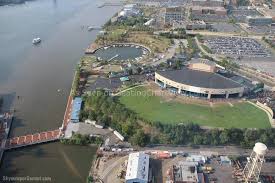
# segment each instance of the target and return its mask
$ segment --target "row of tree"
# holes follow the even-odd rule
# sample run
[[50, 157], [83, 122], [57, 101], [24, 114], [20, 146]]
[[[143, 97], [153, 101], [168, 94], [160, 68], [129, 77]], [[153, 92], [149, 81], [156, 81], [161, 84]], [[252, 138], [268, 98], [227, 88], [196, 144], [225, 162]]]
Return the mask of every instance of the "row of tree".
[[[83, 111], [80, 116], [85, 119], [88, 118], [104, 124], [113, 128], [120, 132], [127, 139], [134, 145], [144, 146], [148, 144], [164, 144], [187, 145], [236, 145], [244, 147], [251, 147], [258, 141], [265, 143], [268, 147], [275, 147], [275, 129], [245, 129], [231, 128], [222, 130], [218, 129], [203, 129], [198, 125], [190, 123], [186, 124], [166, 124], [162, 122], [152, 122], [139, 119], [135, 113], [131, 111], [121, 104], [118, 98], [109, 96], [105, 91], [99, 90], [84, 96], [85, 106]], [[156, 129], [145, 133], [141, 125], [142, 120], [152, 127], [150, 129]]]
[[80, 77], [80, 65], [77, 65], [74, 78], [72, 85], [72, 87], [71, 92], [72, 96], [76, 96], [78, 93], [78, 91], [79, 87], [78, 89]]
[[200, 52], [198, 47], [193, 37], [189, 36], [188, 35], [187, 40], [188, 43], [186, 51], [188, 59], [188, 60], [196, 56], [196, 54], [198, 54]]
[[262, 38], [263, 40], [264, 41], [270, 45], [270, 47], [274, 48], [275, 50], [275, 42], [273, 40], [269, 39], [268, 39], [265, 37]]
[[101, 144], [103, 141], [101, 137], [91, 137], [88, 135], [84, 135], [76, 133], [74, 133], [70, 139], [61, 139], [61, 143], [65, 144], [76, 145], [80, 145], [97, 144]]
[[252, 147], [255, 143], [260, 141], [270, 147], [275, 147], [275, 129], [272, 128], [268, 129], [245, 129], [231, 128], [222, 130], [216, 129], [207, 130], [201, 129], [199, 125], [193, 124], [192, 123], [183, 125], [184, 124], [177, 125], [157, 123], [154, 125], [164, 134], [161, 136], [156, 136], [151, 139], [152, 143], [158, 143], [184, 145], [239, 145], [243, 147]]
[[108, 126], [113, 128], [120, 132], [125, 138], [131, 141], [135, 145], [145, 146], [145, 141], [144, 137], [146, 137], [143, 131], [137, 129], [141, 129], [140, 125], [138, 124], [138, 120], [135, 113], [129, 110], [123, 105], [119, 102], [118, 98], [112, 97], [106, 92], [102, 90], [98, 90], [86, 95], [83, 97], [84, 101], [84, 108], [81, 113], [82, 120], [87, 119], [94, 120], [98, 123], [105, 125], [103, 126]]

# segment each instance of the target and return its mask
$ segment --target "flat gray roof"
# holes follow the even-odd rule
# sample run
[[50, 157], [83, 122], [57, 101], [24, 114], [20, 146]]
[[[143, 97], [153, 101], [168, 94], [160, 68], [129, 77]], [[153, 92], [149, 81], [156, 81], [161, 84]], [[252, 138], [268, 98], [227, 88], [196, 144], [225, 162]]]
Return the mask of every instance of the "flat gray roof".
[[184, 68], [180, 70], [175, 70], [159, 71], [155, 72], [166, 78], [174, 81], [180, 83], [192, 86], [205, 88], [220, 89], [225, 89], [242, 87], [242, 85], [230, 79], [220, 75], [216, 73], [207, 72], [195, 70], [193, 70], [186, 68]]

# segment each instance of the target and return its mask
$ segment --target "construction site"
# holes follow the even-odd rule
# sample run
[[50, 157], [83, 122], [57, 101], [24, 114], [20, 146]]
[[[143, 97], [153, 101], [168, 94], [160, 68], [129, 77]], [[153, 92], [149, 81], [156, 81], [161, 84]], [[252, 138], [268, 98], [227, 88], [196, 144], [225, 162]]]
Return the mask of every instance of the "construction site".
[[101, 148], [98, 152], [98, 156], [90, 173], [96, 180], [98, 182], [107, 182], [120, 183], [124, 182], [129, 183], [139, 182], [144, 183], [196, 183], [216, 183], [221, 182], [225, 183], [250, 182], [273, 183], [275, 182], [275, 158], [271, 156], [274, 153], [268, 153], [267, 148], [263, 143], [256, 143], [253, 149], [240, 156], [226, 155], [223, 153], [216, 151], [201, 151], [200, 149], [189, 151], [171, 150], [167, 151], [161, 150], [151, 150], [135, 151], [134, 149], [126, 148], [114, 148], [108, 151], [106, 151]]

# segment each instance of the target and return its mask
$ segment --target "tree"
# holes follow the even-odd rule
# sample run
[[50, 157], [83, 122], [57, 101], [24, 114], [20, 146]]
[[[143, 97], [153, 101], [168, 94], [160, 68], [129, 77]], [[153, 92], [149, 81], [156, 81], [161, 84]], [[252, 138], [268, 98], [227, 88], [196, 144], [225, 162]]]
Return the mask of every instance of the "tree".
[[87, 179], [87, 183], [93, 183], [94, 181], [93, 177], [92, 176], [88, 176]]
[[147, 144], [148, 140], [148, 136], [142, 131], [144, 130], [139, 129], [141, 130], [136, 131], [138, 132], [134, 134], [131, 140], [134, 145], [137, 145], [143, 147]]
[[221, 144], [227, 144], [229, 141], [229, 137], [228, 132], [225, 128], [225, 130], [221, 132], [219, 137], [220, 139]]
[[199, 145], [203, 144], [203, 140], [204, 140], [202, 136], [198, 134], [199, 135], [195, 135], [193, 139], [193, 143], [197, 145]]

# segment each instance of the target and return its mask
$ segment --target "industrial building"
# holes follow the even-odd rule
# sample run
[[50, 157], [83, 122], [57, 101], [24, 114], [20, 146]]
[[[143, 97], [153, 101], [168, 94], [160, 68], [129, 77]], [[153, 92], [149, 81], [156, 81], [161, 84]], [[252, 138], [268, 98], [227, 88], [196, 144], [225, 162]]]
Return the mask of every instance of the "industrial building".
[[193, 6], [197, 6], [212, 7], [223, 7], [224, 5], [224, 1], [222, 0], [193, 0], [192, 2]]
[[167, 24], [171, 24], [175, 21], [178, 22], [182, 22], [184, 20], [185, 14], [185, 9], [182, 7], [176, 6], [174, 7], [166, 7], [164, 11], [164, 23]]
[[126, 178], [126, 183], [148, 183], [149, 177], [149, 155], [148, 155], [143, 152], [136, 152], [138, 153], [133, 153], [129, 154], [128, 162], [127, 166], [126, 175], [125, 180]]
[[228, 156], [220, 156], [220, 161], [221, 165], [222, 165], [226, 164], [231, 165], [232, 162], [231, 161]]
[[200, 21], [196, 21], [188, 22], [186, 26], [186, 29], [189, 30], [202, 30], [207, 29], [211, 27], [211, 25], [207, 24], [202, 20]]
[[82, 100], [81, 97], [75, 97], [73, 101], [71, 116], [71, 120], [70, 118], [71, 122], [77, 123], [78, 121], [79, 123], [79, 116], [82, 104]]
[[197, 183], [199, 182], [199, 178], [197, 170], [198, 163], [197, 162], [193, 162], [181, 161], [174, 165], [168, 170], [167, 174], [167, 179], [166, 183]]
[[247, 24], [250, 26], [262, 26], [271, 25], [272, 23], [272, 17], [262, 17], [258, 16], [254, 17], [250, 16], [247, 16], [246, 21], [247, 19]]
[[206, 158], [205, 156], [199, 155], [191, 155], [187, 157], [186, 160], [186, 161], [190, 162], [194, 162], [202, 164], [205, 164], [207, 159]]
[[244, 90], [244, 86], [215, 72], [219, 69], [217, 69], [216, 64], [205, 59], [192, 59], [188, 66], [183, 68], [179, 70], [171, 70], [159, 71], [155, 72], [155, 83], [162, 87], [176, 94], [188, 96], [192, 97], [207, 98], [209, 99], [214, 98], [221, 98], [242, 97]]
[[223, 16], [227, 15], [227, 10], [223, 7], [206, 7], [194, 6], [193, 8], [192, 6], [191, 13], [193, 15], [218, 15]]
[[119, 13], [119, 17], [135, 16], [140, 14], [140, 10], [138, 8], [136, 4], [128, 4], [124, 6], [122, 11]]

